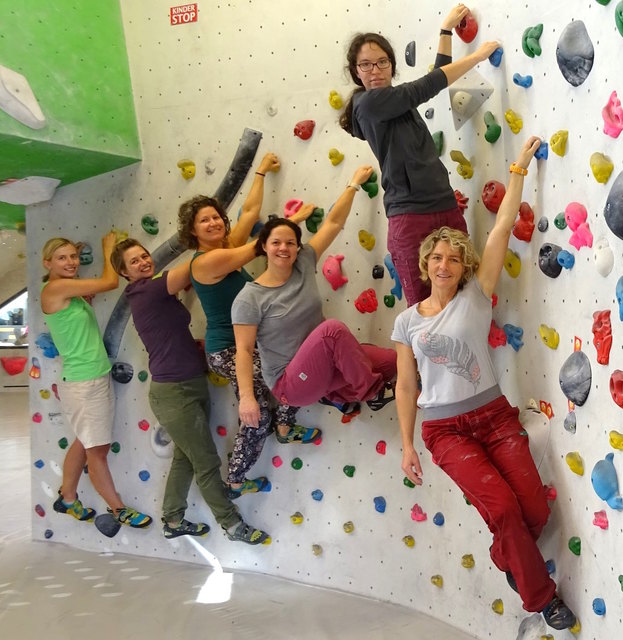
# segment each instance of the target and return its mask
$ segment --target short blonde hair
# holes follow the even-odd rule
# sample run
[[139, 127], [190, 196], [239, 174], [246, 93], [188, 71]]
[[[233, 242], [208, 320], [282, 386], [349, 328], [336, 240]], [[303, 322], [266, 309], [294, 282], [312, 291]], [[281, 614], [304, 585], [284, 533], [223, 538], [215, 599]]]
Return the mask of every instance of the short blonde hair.
[[[51, 260], [55, 252], [63, 246], [70, 245], [77, 249], [77, 244], [65, 238], [60, 237], [56, 237], [48, 240], [45, 244], [42, 251], [42, 262]], [[43, 276], [43, 281], [46, 282], [49, 278], [49, 273]]]
[[468, 235], [459, 230], [445, 226], [431, 232], [422, 242], [420, 246], [419, 263], [421, 274], [421, 279], [425, 282], [429, 282], [428, 263], [430, 256], [438, 242], [442, 241], [448, 243], [454, 251], [460, 251], [462, 261], [464, 268], [464, 272], [459, 285], [461, 287], [469, 281], [474, 275], [480, 265], [480, 257], [476, 251]]

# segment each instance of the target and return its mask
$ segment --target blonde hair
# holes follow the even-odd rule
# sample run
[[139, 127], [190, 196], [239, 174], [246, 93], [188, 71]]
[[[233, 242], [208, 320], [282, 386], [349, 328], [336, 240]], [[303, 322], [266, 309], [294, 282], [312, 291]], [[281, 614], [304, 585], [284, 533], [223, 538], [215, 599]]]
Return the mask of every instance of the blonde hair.
[[420, 246], [419, 263], [421, 274], [421, 278], [425, 283], [430, 280], [428, 273], [428, 263], [430, 256], [438, 242], [442, 241], [448, 243], [453, 250], [460, 252], [462, 261], [464, 268], [464, 272], [458, 287], [461, 287], [469, 281], [474, 275], [480, 265], [480, 257], [476, 251], [468, 235], [459, 230], [445, 226], [431, 232], [422, 242]]
[[[65, 238], [59, 237], [48, 239], [42, 250], [42, 262], [51, 260], [55, 252], [63, 246], [70, 245], [77, 249], [77, 244]], [[43, 276], [42, 281], [47, 282], [49, 278], [49, 272]]]

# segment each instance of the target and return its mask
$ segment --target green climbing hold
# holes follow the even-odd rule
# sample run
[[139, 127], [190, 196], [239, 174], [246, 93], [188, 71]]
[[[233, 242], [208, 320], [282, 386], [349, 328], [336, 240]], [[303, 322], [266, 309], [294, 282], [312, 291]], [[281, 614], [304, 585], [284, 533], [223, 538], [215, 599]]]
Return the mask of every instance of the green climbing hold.
[[579, 537], [574, 536], [569, 539], [568, 545], [571, 552], [577, 556], [580, 556], [581, 552], [581, 541]]
[[386, 307], [390, 308], [394, 307], [395, 303], [395, 298], [394, 294], [388, 294], [390, 295], [385, 295], [383, 299]]
[[355, 466], [349, 465], [345, 465], [343, 468], [345, 475], [351, 478], [354, 476], [355, 472]]
[[378, 178], [376, 172], [373, 172], [370, 177], [366, 182], [361, 185], [361, 188], [368, 194], [369, 198], [375, 197], [378, 193], [378, 181], [377, 183]]
[[62, 449], [66, 449], [68, 445], [68, 441], [66, 437], [62, 437], [58, 442], [58, 446]]
[[112, 443], [110, 449], [113, 453], [118, 454], [121, 448], [121, 447], [119, 442], [116, 441]]
[[542, 51], [539, 41], [543, 31], [543, 24], [537, 24], [536, 26], [527, 28], [523, 33], [522, 38], [522, 48], [524, 53], [529, 57], [533, 58], [541, 55]]
[[619, 2], [615, 8], [615, 23], [619, 32], [623, 37], [623, 1]]
[[484, 122], [486, 126], [485, 138], [487, 142], [492, 144], [496, 142], [500, 136], [502, 131], [501, 126], [497, 123], [495, 118], [493, 114], [488, 110], [484, 115]]
[[413, 488], [415, 487], [415, 485], [409, 478], [405, 476], [403, 480], [403, 483], [406, 487]]
[[444, 136], [443, 131], [440, 130], [433, 133], [432, 136], [433, 141], [437, 150], [438, 155], [441, 156], [443, 152]]
[[623, 574], [621, 576], [620, 574], [618, 578], [621, 588], [622, 592], [623, 590]]
[[323, 208], [315, 207], [310, 217], [305, 220], [307, 230], [311, 233], [317, 233], [318, 227], [322, 221], [325, 213]]
[[292, 468], [296, 470], [300, 470], [302, 468], [303, 464], [302, 460], [300, 458], [296, 457], [292, 460], [291, 464]]
[[560, 212], [562, 213], [557, 214], [555, 218], [554, 219], [554, 224], [558, 229], [563, 230], [567, 227], [567, 225], [564, 212]]
[[611, 0], [597, 0], [598, 3], [604, 6], [608, 5], [610, 1]]
[[152, 214], [147, 214], [142, 217], [141, 221], [141, 225], [144, 231], [151, 235], [157, 235], [159, 231], [159, 225], [158, 221]]
[[138, 374], [137, 378], [138, 376], [139, 381], [144, 382], [147, 380], [148, 376], [148, 372], [144, 370], [141, 370]]
[[468, 506], [471, 506], [471, 502], [469, 500], [465, 495], [464, 493], [463, 496], [463, 497], [465, 501]]

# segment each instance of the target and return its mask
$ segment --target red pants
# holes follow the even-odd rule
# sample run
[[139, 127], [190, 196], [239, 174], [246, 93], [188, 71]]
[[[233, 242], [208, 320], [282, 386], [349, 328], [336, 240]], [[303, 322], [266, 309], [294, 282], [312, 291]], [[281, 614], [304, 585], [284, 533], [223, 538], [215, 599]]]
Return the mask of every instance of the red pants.
[[422, 437], [435, 462], [450, 476], [480, 513], [493, 535], [491, 558], [500, 571], [510, 571], [514, 578], [525, 609], [532, 612], [541, 611], [553, 596], [556, 586], [546, 570], [545, 563], [536, 543], [550, 513], [542, 483], [530, 452], [527, 434], [518, 420], [518, 409], [510, 406], [505, 397], [501, 396], [483, 407], [455, 417], [422, 422]]
[[337, 320], [331, 319], [324, 321], [309, 334], [271, 391], [282, 403], [295, 406], [304, 406], [317, 402], [322, 396], [339, 403], [368, 400], [374, 398], [386, 382], [392, 380], [396, 375], [396, 352], [392, 349], [359, 343], [345, 324]]

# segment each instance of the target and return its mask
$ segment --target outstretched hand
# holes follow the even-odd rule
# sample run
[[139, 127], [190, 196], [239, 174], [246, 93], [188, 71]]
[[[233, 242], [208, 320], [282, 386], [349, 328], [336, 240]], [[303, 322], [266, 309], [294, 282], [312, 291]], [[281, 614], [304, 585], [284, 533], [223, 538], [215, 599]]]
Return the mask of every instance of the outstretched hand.
[[526, 170], [534, 155], [539, 148], [542, 140], [536, 136], [531, 136], [524, 144], [520, 151], [515, 164]]
[[441, 27], [442, 29], [451, 30], [459, 25], [464, 18], [468, 15], [470, 11], [468, 7], [460, 3], [451, 9], [451, 10], [442, 22]]
[[371, 176], [374, 170], [371, 165], [363, 165], [358, 167], [352, 177], [351, 182], [360, 185], [364, 184]]
[[263, 158], [259, 166], [258, 171], [262, 173], [273, 172], [278, 172], [280, 169], [280, 163], [279, 159], [276, 154], [268, 151]]
[[312, 203], [302, 205], [296, 213], [289, 217], [289, 220], [295, 223], [295, 224], [299, 224], [304, 221], [308, 219], [312, 214], [316, 207], [316, 205]]
[[102, 245], [103, 251], [105, 255], [110, 255], [114, 248], [117, 243], [117, 234], [115, 231], [111, 231], [102, 237]]

